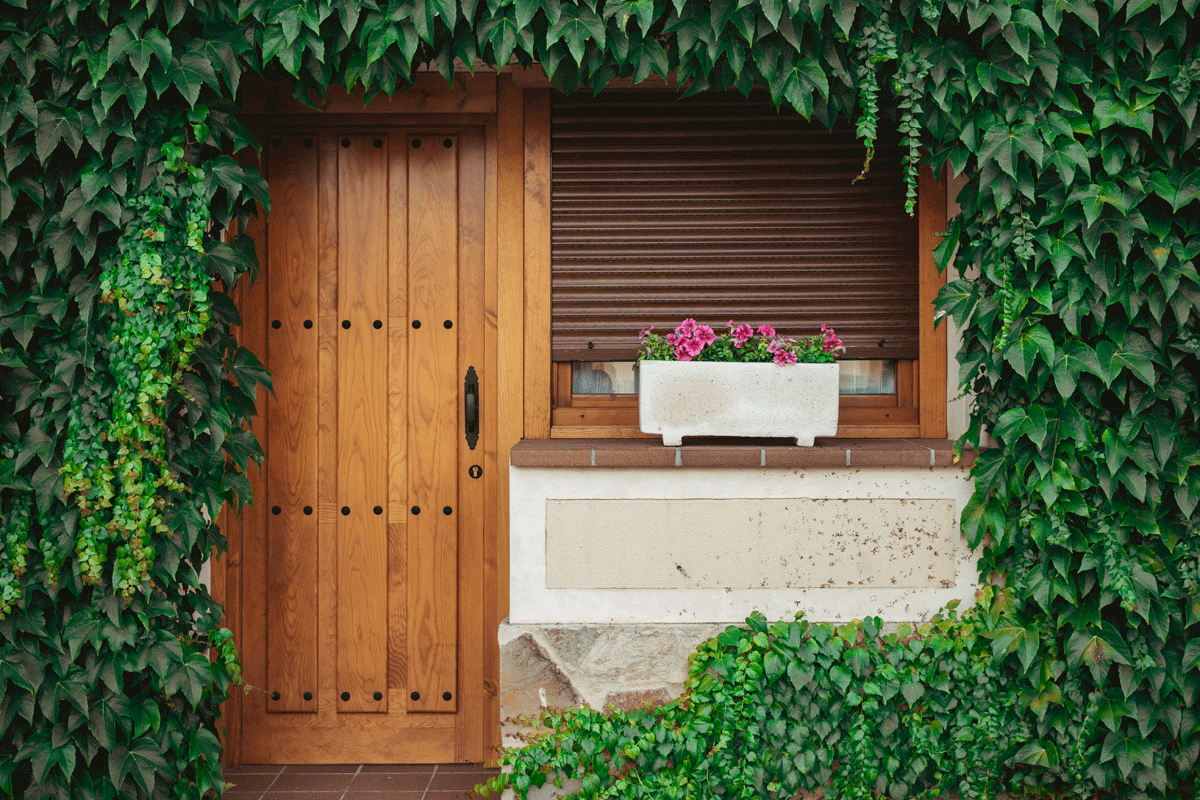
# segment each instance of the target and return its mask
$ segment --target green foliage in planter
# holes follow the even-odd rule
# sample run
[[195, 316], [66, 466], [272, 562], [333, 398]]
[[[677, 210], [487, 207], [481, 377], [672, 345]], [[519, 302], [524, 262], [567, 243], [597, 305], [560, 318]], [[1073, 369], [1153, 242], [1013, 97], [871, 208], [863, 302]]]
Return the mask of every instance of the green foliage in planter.
[[788, 798], [825, 788], [826, 798], [938, 797], [955, 790], [962, 798], [990, 798], [1009, 785], [1011, 759], [1031, 733], [1002, 660], [992, 657], [992, 639], [1001, 635], [1007, 594], [982, 591], [979, 604], [959, 618], [953, 608], [916, 630], [909, 627], [884, 635], [877, 617], [838, 626], [797, 621], [770, 623], [756, 612], [743, 628], [731, 627], [693, 654], [683, 697], [664, 706], [623, 712], [580, 709], [545, 714], [536, 724], [553, 731], [521, 750], [505, 752], [500, 763], [512, 769], [487, 784], [490, 792], [509, 786], [523, 799], [532, 788], [579, 778], [579, 798]]
[[[1028, 785], [1134, 797], [1191, 792], [1200, 748], [1200, 599], [1196, 509], [1200, 494], [1197, 368], [1200, 52], [1197, 0], [868, 0], [604, 0], [301, 0], [17, 0], [0, 3], [0, 346], [0, 608], [9, 612], [0, 626], [0, 786], [49, 796], [72, 782], [80, 795], [197, 794], [208, 783], [216, 746], [208, 735], [230, 670], [199, 671], [201, 652], [218, 641], [217, 610], [196, 583], [195, 567], [222, 539], [209, 520], [224, 501], [248, 497], [243, 470], [258, 448], [243, 428], [262, 369], [227, 333], [237, 316], [223, 292], [200, 293], [210, 276], [227, 286], [254, 266], [246, 242], [220, 243], [217, 236], [266, 195], [260, 178], [229, 157], [252, 142], [234, 116], [243, 71], [294, 78], [297, 96], [311, 103], [333, 84], [366, 86], [367, 95], [404, 89], [427, 63], [452, 78], [455, 62], [540, 63], [563, 91], [673, 73], [687, 92], [766, 85], [777, 103], [827, 122], [840, 113], [856, 118], [869, 152], [879, 114], [896, 114], [911, 149], [924, 144], [935, 167], [948, 162], [969, 180], [940, 258], [959, 271], [937, 304], [963, 331], [961, 379], [977, 396], [966, 444], [997, 442], [978, 459], [963, 531], [985, 547], [980, 574], [1004, 581], [1013, 594], [988, 669], [1009, 670], [1028, 738], [1007, 764]], [[162, 228], [162, 262], [189, 265], [169, 295], [193, 316], [175, 326], [154, 282], [121, 289], [159, 338], [147, 353], [122, 347], [117, 304], [101, 302], [103, 269], [141, 255]], [[135, 415], [123, 399], [133, 387], [143, 371], [156, 388]], [[194, 225], [211, 220], [198, 254], [183, 225], [190, 195]], [[960, 703], [970, 706], [971, 686], [954, 683]]]

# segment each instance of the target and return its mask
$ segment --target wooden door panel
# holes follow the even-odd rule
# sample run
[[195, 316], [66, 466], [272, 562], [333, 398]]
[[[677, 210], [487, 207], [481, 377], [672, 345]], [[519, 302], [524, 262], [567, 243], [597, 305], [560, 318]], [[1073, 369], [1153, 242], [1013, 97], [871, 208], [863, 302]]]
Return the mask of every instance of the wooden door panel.
[[458, 525], [457, 462], [458, 407], [462, 380], [458, 362], [458, 328], [462, 322], [458, 312], [458, 137], [419, 135], [409, 138], [408, 268], [409, 332], [409, 515], [407, 556], [408, 618], [406, 663], [408, 696], [407, 707], [410, 712], [453, 712], [457, 706], [457, 529]]
[[340, 142], [338, 191], [338, 465], [337, 674], [338, 712], [385, 712], [387, 708], [387, 573], [388, 557], [386, 516], [388, 439], [387, 408], [388, 340], [384, 322], [387, 318], [388, 276], [387, 150], [382, 136], [345, 136]]
[[272, 233], [269, 258], [274, 267], [267, 276], [267, 364], [273, 375], [274, 396], [268, 400], [266, 505], [271, 514], [267, 517], [267, 711], [316, 712], [318, 650], [317, 639], [317, 595], [312, 590], [317, 583], [317, 397], [313, 390], [317, 382], [317, 241], [317, 149], [310, 137], [274, 137], [269, 155], [271, 166]]
[[[482, 761], [493, 720], [483, 720], [495, 687], [485, 688], [484, 643], [495, 636], [483, 618], [486, 481], [468, 477], [470, 464], [496, 465], [493, 431], [486, 427], [474, 452], [464, 442], [462, 402], [463, 373], [468, 365], [489, 377], [485, 340], [485, 144], [483, 130], [364, 133], [360, 130], [267, 136], [273, 210], [255, 234], [265, 278], [244, 294], [245, 342], [262, 342], [275, 375], [278, 400], [260, 400], [259, 434], [268, 453], [263, 477], [251, 476], [256, 494], [274, 504], [247, 508], [240, 521], [244, 554], [242, 640], [246, 680], [253, 688], [242, 703], [240, 758], [247, 763], [309, 763]], [[298, 517], [288, 515], [284, 505], [298, 505]], [[297, 653], [308, 668], [297, 672]], [[280, 701], [269, 699], [278, 682]]]

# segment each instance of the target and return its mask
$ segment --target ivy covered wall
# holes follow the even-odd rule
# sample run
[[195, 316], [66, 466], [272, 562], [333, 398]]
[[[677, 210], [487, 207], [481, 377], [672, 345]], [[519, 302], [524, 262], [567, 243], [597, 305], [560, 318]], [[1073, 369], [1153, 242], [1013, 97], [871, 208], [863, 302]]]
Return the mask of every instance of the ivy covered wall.
[[4, 152], [0, 199], [0, 615], [0, 790], [24, 796], [202, 796], [218, 774], [214, 718], [237, 665], [195, 569], [222, 537], [211, 521], [222, 503], [248, 500], [244, 469], [262, 453], [242, 427], [265, 372], [228, 334], [237, 313], [221, 289], [254, 267], [251, 247], [220, 234], [266, 195], [263, 182], [229, 156], [253, 143], [236, 118], [239, 81], [245, 70], [294, 79], [298, 98], [311, 100], [333, 84], [401, 92], [426, 64], [452, 78], [454, 62], [539, 63], [564, 92], [671, 73], [686, 90], [766, 85], [779, 105], [825, 120], [847, 113], [869, 144], [879, 113], [896, 114], [911, 145], [970, 178], [940, 256], [967, 277], [948, 284], [937, 306], [965, 329], [959, 377], [977, 396], [966, 446], [989, 432], [997, 446], [980, 454], [963, 531], [984, 549], [980, 576], [1005, 583], [1013, 593], [986, 651], [1016, 681], [1029, 732], [1003, 759], [1029, 783], [1118, 796], [1180, 796], [1192, 790], [1200, 740], [1200, 575], [1197, 317], [1200, 312], [1200, 159], [1196, 145], [1200, 82], [1198, 0], [927, 0], [864, 2], [849, 0], [242, 0], [4, 0], [0, 2], [0, 131]]

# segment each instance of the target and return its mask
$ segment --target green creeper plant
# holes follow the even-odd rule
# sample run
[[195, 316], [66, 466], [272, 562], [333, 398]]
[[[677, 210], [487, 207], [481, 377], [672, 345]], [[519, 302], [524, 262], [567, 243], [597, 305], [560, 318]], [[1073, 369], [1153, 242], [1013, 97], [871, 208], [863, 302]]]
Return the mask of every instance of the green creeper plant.
[[[602, 90], [616, 78], [674, 77], [684, 92], [765, 86], [778, 106], [829, 123], [840, 114], [857, 120], [868, 157], [880, 115], [897, 117], [910, 151], [967, 179], [937, 259], [954, 274], [936, 304], [961, 330], [960, 382], [975, 398], [964, 446], [981, 446], [962, 530], [981, 549], [980, 578], [1004, 584], [1008, 599], [981, 629], [953, 626], [938, 634], [994, 678], [956, 668], [936, 680], [941, 712], [962, 714], [949, 758], [945, 718], [893, 705], [907, 683], [884, 664], [910, 644], [847, 636], [819, 639], [819, 709], [844, 716], [815, 740], [800, 718], [777, 716], [768, 730], [750, 714], [777, 685], [759, 680], [784, 629], [732, 634], [706, 659], [716, 706], [693, 700], [636, 718], [562, 717], [566, 737], [600, 770], [614, 757], [630, 770], [621, 791], [674, 793], [726, 781], [743, 797], [827, 782], [835, 792], [918, 796], [952, 784], [982, 796], [998, 784], [1053, 796], [1175, 797], [1195, 794], [1200, 688], [1200, 434], [1196, 421], [1200, 234], [1200, 30], [1197, 0], [752, 0], [733, 3], [692, 0], [0, 0], [0, 521], [0, 790], [25, 796], [197, 796], [217, 790], [215, 712], [236, 667], [196, 568], [223, 540], [211, 520], [224, 502], [249, 499], [244, 469], [261, 452], [244, 426], [265, 371], [228, 333], [237, 315], [223, 290], [256, 268], [248, 241], [224, 235], [267, 199], [262, 179], [231, 156], [255, 145], [236, 117], [243, 73], [291, 79], [298, 99], [314, 105], [330, 86], [364, 87], [366, 96], [405, 90], [422, 68], [454, 78], [455, 63], [540, 64], [561, 91]], [[888, 761], [893, 716], [909, 733], [912, 775]], [[854, 660], [873, 652], [870, 677], [882, 700], [859, 690]], [[977, 686], [1007, 687], [1001, 721]], [[650, 754], [658, 749], [692, 759], [694, 774]], [[127, 332], [143, 319], [149, 350]], [[787, 752], [792, 737], [823, 746]], [[513, 758], [542, 764], [537, 747]], [[775, 742], [792, 761], [770, 762]]]

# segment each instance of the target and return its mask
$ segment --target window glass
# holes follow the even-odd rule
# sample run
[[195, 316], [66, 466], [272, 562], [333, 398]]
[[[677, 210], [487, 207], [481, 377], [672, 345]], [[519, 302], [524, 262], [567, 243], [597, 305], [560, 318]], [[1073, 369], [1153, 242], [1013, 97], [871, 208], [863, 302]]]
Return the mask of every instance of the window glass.
[[[572, 394], [636, 395], [638, 390], [636, 362], [624, 361], [573, 361], [572, 366]], [[844, 395], [867, 395], [894, 394], [896, 390], [896, 361], [892, 359], [882, 360], [843, 360], [839, 362], [840, 393]]]

